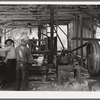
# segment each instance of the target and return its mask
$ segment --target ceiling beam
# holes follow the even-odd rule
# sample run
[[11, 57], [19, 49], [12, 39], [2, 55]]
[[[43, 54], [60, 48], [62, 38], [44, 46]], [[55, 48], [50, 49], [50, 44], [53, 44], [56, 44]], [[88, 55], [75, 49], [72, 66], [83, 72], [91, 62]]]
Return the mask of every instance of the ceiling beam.
[[32, 15], [32, 13], [28, 11], [0, 11], [0, 15]]
[[100, 28], [100, 25], [96, 23], [89, 20], [85, 20], [87, 21], [83, 21], [88, 24], [89, 24], [89, 23]]
[[98, 20], [99, 18], [99, 16], [95, 9], [90, 5], [87, 5], [87, 7], [88, 7], [91, 12], [92, 10], [94, 17], [95, 15]]
[[[13, 20], [14, 21], [14, 20], [18, 20], [18, 21], [42, 21], [43, 20], [46, 21], [46, 18], [45, 17], [42, 17], [40, 18], [40, 17], [38, 17], [36, 18], [36, 17], [31, 17], [31, 16], [22, 17], [22, 16], [16, 17], [16, 16], [15, 17], [12, 16], [12, 17], [9, 16], [5, 18], [6, 17], [0, 16], [0, 20]], [[58, 21], [61, 20], [63, 21], [63, 20], [70, 20], [74, 18], [70, 16], [66, 16], [66, 17], [57, 17]], [[50, 20], [50, 18], [48, 17], [47, 20]], [[56, 17], [55, 17], [55, 20], [56, 20]], [[67, 17], [67, 18], [66, 18]]]
[[[9, 9], [4, 10], [6, 9], [1, 9], [0, 7], [0, 14], [32, 14], [29, 10], [23, 10], [23, 9], [18, 11], [18, 10], [13, 9], [13, 10], [10, 11]], [[75, 9], [71, 9], [61, 8], [57, 10], [59, 11], [57, 12], [61, 12], [74, 13], [79, 13], [79, 10]], [[96, 9], [92, 8], [96, 11], [94, 12], [100, 13], [100, 9], [98, 8]], [[87, 13], [92, 13], [93, 11], [92, 10], [88, 11], [88, 9], [88, 8], [83, 10], [87, 11], [89, 12]], [[44, 12], [45, 14], [45, 11], [38, 11], [38, 9], [37, 9], [37, 13], [43, 13]], [[47, 13], [50, 13], [50, 11], [51, 10], [47, 9]], [[36, 13], [34, 10], [33, 13], [33, 14]], [[56, 14], [56, 9], [55, 12]]]
[[[34, 24], [30, 26], [28, 26], [24, 24], [18, 24], [18, 23], [14, 25], [12, 24], [11, 24], [5, 27], [9, 28], [18, 27], [16, 28], [23, 27], [29, 27], [27, 28], [36, 26], [41, 25], [49, 23], [48, 24], [51, 22], [42, 21], [39, 23], [37, 23], [33, 21]], [[66, 25], [71, 22], [69, 21], [58, 21], [58, 25]], [[55, 23], [54, 23], [55, 25], [57, 24]]]
[[92, 13], [99, 22], [100, 24], [100, 18], [98, 14], [91, 5], [86, 6], [90, 9], [88, 10], [90, 10], [94, 13]]

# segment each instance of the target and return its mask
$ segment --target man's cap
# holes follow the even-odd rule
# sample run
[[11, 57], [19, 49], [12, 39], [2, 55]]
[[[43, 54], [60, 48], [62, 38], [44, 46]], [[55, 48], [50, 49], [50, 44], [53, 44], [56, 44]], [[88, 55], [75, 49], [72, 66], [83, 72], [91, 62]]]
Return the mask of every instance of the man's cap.
[[29, 41], [29, 37], [26, 35], [24, 35], [21, 39], [21, 40], [28, 41]]
[[8, 41], [11, 41], [13, 43], [15, 42], [11, 39], [7, 39], [5, 42], [6, 45]]

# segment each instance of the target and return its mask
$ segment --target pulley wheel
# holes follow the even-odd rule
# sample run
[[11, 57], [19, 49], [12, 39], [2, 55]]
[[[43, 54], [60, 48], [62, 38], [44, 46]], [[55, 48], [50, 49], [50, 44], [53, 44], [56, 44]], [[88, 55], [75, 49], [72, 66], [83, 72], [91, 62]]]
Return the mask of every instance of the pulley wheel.
[[100, 74], [100, 47], [98, 41], [90, 41], [87, 45], [87, 49], [86, 47], [87, 53], [87, 66], [89, 74], [93, 76], [96, 75]]

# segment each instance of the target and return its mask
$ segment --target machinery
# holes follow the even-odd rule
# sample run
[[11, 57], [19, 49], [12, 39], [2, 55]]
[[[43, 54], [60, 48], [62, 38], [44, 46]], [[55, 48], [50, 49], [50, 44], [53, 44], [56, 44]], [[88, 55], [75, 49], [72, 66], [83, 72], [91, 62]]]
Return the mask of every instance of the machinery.
[[56, 45], [57, 41], [57, 39], [58, 38], [54, 37], [54, 41], [53, 48], [55, 52], [54, 51], [53, 59], [53, 63], [49, 60], [51, 59], [50, 56], [51, 58], [50, 51], [50, 38], [48, 37], [49, 38], [39, 39], [31, 39], [29, 43], [31, 52], [32, 54], [34, 59], [39, 60], [39, 57], [41, 61], [43, 58], [43, 63], [39, 64], [34, 64], [30, 67], [30, 71], [31, 75], [33, 73], [39, 74], [40, 73], [46, 73], [46, 79], [48, 79], [48, 74], [50, 71], [51, 70], [55, 71], [57, 74], [57, 62], [56, 58], [57, 44]]
[[89, 72], [91, 76], [100, 75], [100, 46], [98, 42], [99, 41], [91, 41], [89, 42], [88, 42], [87, 46], [86, 50], [87, 48], [87, 64], [88, 72]]

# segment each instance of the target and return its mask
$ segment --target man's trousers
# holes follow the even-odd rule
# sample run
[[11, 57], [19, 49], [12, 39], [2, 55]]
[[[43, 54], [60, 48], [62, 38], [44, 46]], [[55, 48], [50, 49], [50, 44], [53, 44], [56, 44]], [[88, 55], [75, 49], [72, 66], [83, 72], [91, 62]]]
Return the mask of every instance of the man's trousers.
[[16, 73], [16, 90], [20, 90], [25, 91], [26, 90], [28, 86], [29, 72], [29, 63], [28, 62], [18, 61], [17, 60]]

